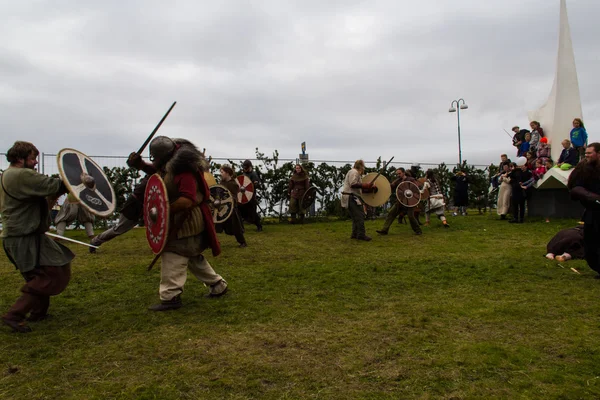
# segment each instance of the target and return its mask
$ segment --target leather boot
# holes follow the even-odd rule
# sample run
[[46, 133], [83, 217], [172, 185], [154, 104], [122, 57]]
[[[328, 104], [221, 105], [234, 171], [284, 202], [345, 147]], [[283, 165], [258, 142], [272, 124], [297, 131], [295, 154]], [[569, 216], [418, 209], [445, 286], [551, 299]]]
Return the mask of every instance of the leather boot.
[[181, 308], [182, 304], [181, 298], [179, 294], [173, 298], [169, 300], [165, 300], [158, 304], [149, 307], [148, 309], [151, 311], [165, 311], [177, 309]]

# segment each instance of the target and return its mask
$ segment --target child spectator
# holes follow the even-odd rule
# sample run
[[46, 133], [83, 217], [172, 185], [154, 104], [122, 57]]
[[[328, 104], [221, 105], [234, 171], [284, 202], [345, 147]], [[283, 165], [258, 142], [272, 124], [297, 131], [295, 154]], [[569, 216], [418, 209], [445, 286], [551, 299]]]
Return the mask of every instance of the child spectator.
[[537, 181], [538, 180], [544, 177], [543, 176], [547, 171], [546, 167], [541, 159], [537, 159], [536, 162], [536, 166], [533, 172], [534, 177]]
[[529, 124], [532, 130], [531, 134], [530, 147], [531, 150], [536, 151], [540, 142], [540, 139], [544, 137], [544, 133], [543, 130], [540, 125], [538, 121], [533, 121]]
[[527, 164], [526, 162], [526, 164], [528, 169], [532, 171], [535, 169], [536, 165], [536, 152], [532, 151], [530, 151], [526, 153]]
[[575, 149], [578, 156], [577, 161], [584, 159], [588, 136], [586, 130], [582, 121], [580, 118], [575, 118], [573, 121], [573, 128], [570, 133], [570, 139], [572, 144]]
[[519, 148], [519, 152], [518, 156], [520, 157], [524, 157], [528, 151], [529, 151], [530, 147], [531, 134], [528, 132], [524, 134], [524, 139]]
[[561, 142], [563, 149], [560, 156], [555, 168], [560, 168], [563, 170], [567, 170], [573, 167], [577, 162], [577, 153], [575, 149], [571, 145], [570, 140], [566, 139]]
[[551, 147], [546, 137], [542, 137], [538, 146], [536, 155], [538, 159], [542, 159], [542, 160], [545, 164], [545, 160], [551, 157]]
[[545, 161], [545, 166], [547, 171], [554, 167], [554, 163], [552, 159], [551, 158], [547, 158]]

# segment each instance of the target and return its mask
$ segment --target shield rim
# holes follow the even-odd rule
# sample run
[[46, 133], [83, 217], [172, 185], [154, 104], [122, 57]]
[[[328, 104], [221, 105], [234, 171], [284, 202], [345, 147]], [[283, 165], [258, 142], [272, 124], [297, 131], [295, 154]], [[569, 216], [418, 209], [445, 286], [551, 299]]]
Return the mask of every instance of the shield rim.
[[[237, 181], [240, 188], [244, 187], [245, 191], [243, 192], [240, 190], [237, 195], [237, 199], [238, 203], [244, 205], [251, 201], [254, 196], [254, 192], [255, 190], [254, 185], [250, 178], [245, 175], [240, 175], [235, 178]], [[252, 193], [250, 196], [246, 195], [247, 200], [243, 202], [244, 195], [248, 192]], [[250, 186], [251, 190], [246, 189]], [[244, 184], [247, 180], [247, 184], [245, 186]]]
[[[318, 189], [316, 186], [312, 185], [305, 191], [305, 192], [302, 197], [301, 202], [302, 209], [306, 210], [309, 207], [316, 201], [316, 194], [318, 193]], [[310, 204], [305, 204], [305, 198], [307, 194], [307, 193], [312, 190], [314, 190], [315, 194], [314, 198], [313, 199]]]
[[[397, 187], [395, 192], [398, 202], [405, 207], [409, 208], [413, 208], [417, 206], [420, 202], [422, 199], [421, 193], [419, 187], [414, 182], [408, 181], [402, 181]], [[419, 195], [418, 199], [414, 205], [408, 205], [402, 202], [400, 194], [399, 196], [400, 188], [404, 183], [408, 186], [412, 186], [411, 185], [415, 187], [416, 191]], [[415, 193], [414, 189], [412, 192]]]
[[208, 186], [209, 187], [213, 186], [217, 184], [216, 179], [213, 174], [207, 171], [206, 170], [203, 174], [205, 180]]
[[[57, 154], [57, 162], [59, 173], [61, 180], [65, 185], [70, 193], [78, 199], [79, 204], [92, 214], [104, 218], [111, 216], [115, 211], [117, 201], [113, 186], [101, 167], [90, 157], [81, 151], [71, 148], [62, 148]], [[101, 171], [104, 177], [109, 184], [109, 185], [114, 202], [113, 203], [106, 201], [109, 206], [107, 211], [101, 212], [94, 210], [82, 201], [78, 193], [76, 194], [73, 187], [68, 180], [61, 161], [63, 156], [68, 152], [74, 153], [81, 157], [82, 156], [89, 161]], [[105, 201], [106, 199], [102, 196]]]
[[[379, 174], [376, 181], [374, 182], [378, 189], [378, 193], [362, 193], [362, 200], [368, 205], [372, 207], [379, 207], [386, 203], [389, 199], [391, 195], [391, 186], [389, 182], [385, 176]], [[373, 179], [379, 173], [375, 172], [372, 172], [365, 175], [361, 178], [361, 183], [370, 183]], [[378, 200], [379, 202], [374, 201]]]
[[[146, 229], [146, 236], [147, 242], [154, 254], [160, 254], [164, 249], [168, 240], [168, 236], [170, 228], [170, 206], [168, 198], [168, 193], [164, 181], [159, 174], [153, 174], [148, 180], [144, 194], [144, 205], [143, 209], [144, 213], [144, 222]], [[167, 216], [165, 220], [164, 239], [160, 248], [158, 251], [152, 246], [152, 243], [148, 233], [150, 228], [148, 221], [147, 209], [146, 205], [148, 204], [147, 199], [148, 190], [152, 185], [153, 180], [156, 180], [158, 185], [159, 183], [165, 196], [165, 211]]]
[[[221, 224], [225, 222], [233, 215], [233, 211], [235, 207], [235, 203], [233, 195], [225, 186], [219, 184], [215, 184], [209, 188], [210, 195], [209, 196], [210, 201], [209, 202], [209, 206], [213, 220], [213, 223], [217, 224]], [[232, 203], [233, 203], [227, 215], [223, 220], [217, 221], [215, 217], [213, 202], [214, 201], [213, 196], [211, 190], [214, 188], [220, 188], [228, 193]]]

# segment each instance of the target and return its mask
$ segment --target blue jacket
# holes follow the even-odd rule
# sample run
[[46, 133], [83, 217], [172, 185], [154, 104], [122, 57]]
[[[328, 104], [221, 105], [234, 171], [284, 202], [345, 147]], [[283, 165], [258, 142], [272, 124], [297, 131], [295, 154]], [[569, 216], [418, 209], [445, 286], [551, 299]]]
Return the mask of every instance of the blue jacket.
[[586, 145], [588, 137], [587, 133], [584, 127], [581, 127], [577, 128], [573, 128], [570, 133], [570, 139], [573, 146], [574, 147], [581, 147], [585, 145]]

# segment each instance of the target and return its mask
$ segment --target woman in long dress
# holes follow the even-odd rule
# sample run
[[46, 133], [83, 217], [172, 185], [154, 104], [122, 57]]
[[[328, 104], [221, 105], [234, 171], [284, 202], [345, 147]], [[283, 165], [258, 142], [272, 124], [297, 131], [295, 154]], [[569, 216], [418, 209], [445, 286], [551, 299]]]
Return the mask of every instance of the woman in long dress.
[[510, 184], [510, 178], [508, 177], [508, 173], [513, 167], [512, 165], [504, 164], [503, 167], [503, 173], [498, 179], [500, 184], [499, 188], [497, 206], [497, 213], [503, 221], [506, 219], [506, 216], [509, 212], [511, 202], [512, 188]]

